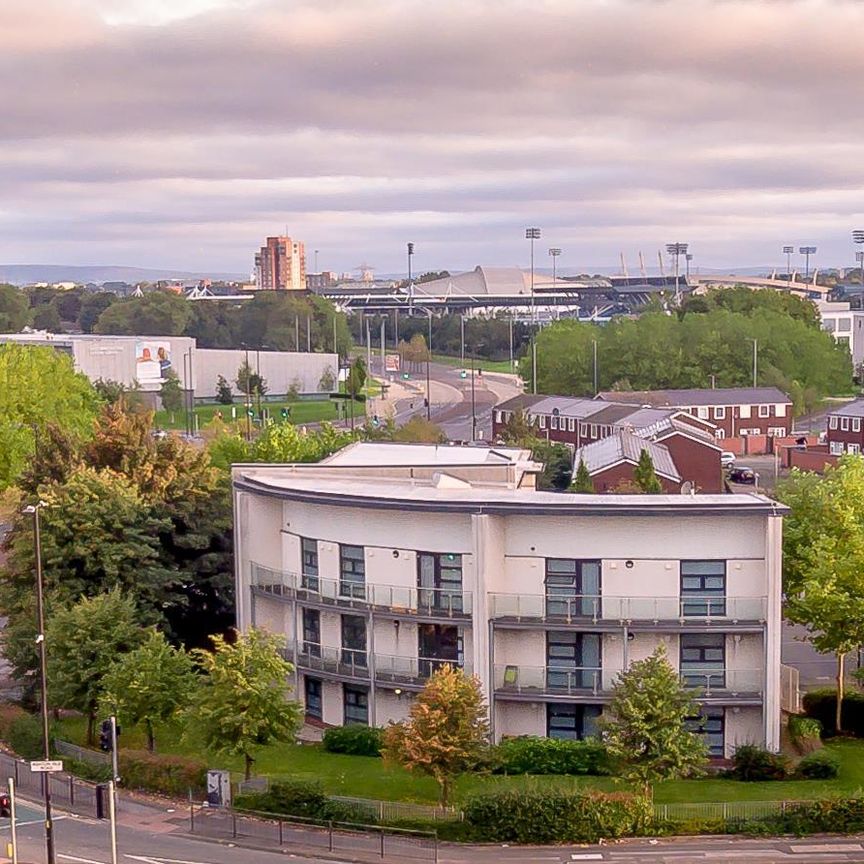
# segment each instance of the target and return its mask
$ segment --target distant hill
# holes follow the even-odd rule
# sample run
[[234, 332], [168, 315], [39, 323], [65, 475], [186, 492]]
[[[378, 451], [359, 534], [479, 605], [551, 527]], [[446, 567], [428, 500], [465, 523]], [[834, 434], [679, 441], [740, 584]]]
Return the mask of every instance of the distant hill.
[[194, 279], [209, 278], [215, 280], [237, 281], [248, 279], [248, 274], [236, 273], [173, 270], [104, 265], [100, 266], [22, 264], [0, 264], [0, 282], [21, 285], [43, 282], [53, 283], [66, 281], [82, 283], [92, 282], [98, 284], [110, 281], [119, 281], [131, 283], [169, 279]]

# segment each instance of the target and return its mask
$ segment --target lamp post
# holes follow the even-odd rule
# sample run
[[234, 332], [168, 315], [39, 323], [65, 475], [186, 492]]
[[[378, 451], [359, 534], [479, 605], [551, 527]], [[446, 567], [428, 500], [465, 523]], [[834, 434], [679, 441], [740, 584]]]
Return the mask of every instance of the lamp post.
[[471, 440], [473, 444], [476, 440], [476, 412], [475, 389], [475, 354], [483, 345], [483, 343], [479, 343], [472, 347], [471, 356], [471, 414], [472, 418], [471, 429]]
[[805, 256], [805, 281], [809, 279], [809, 259], [810, 255], [815, 254], [818, 248], [814, 246], [803, 246], [799, 248], [799, 253]]
[[[859, 265], [862, 285], [864, 285], [864, 251], [860, 250], [857, 250], [855, 255], [856, 261]], [[853, 242], [860, 245], [864, 243], [864, 230], [855, 229], [852, 233]]]
[[666, 251], [674, 259], [675, 271], [675, 298], [676, 306], [680, 306], [680, 293], [679, 260], [681, 255], [686, 255], [688, 250], [688, 243], [675, 242], [666, 245]]
[[430, 364], [432, 349], [432, 312], [430, 307], [428, 310], [428, 339], [426, 365], [426, 412], [427, 420], [431, 420], [431, 396], [430, 373]]
[[790, 245], [786, 245], [781, 248], [783, 252], [787, 257], [787, 282], [790, 286], [792, 279], [791, 270], [791, 256], [794, 252], [794, 246]]
[[532, 374], [532, 392], [536, 394], [537, 390], [536, 351], [536, 320], [534, 290], [534, 241], [540, 239], [541, 235], [541, 230], [537, 227], [529, 227], [525, 229], [525, 236], [530, 242], [530, 293], [531, 313], [532, 335], [532, 355], [533, 359]]
[[758, 339], [753, 339], [753, 386], [755, 389], [758, 385], [757, 383], [758, 375]]
[[[34, 548], [35, 560], [37, 617], [37, 633], [36, 640], [38, 647], [40, 670], [41, 710], [43, 745], [43, 755], [45, 760], [50, 760], [49, 717], [47, 687], [47, 662], [45, 636], [42, 561], [40, 519], [39, 510], [46, 505], [41, 501], [34, 505], [27, 506], [23, 512], [33, 516]], [[55, 856], [49, 776], [45, 775], [44, 782], [45, 827], [47, 864], [54, 864]]]
[[413, 308], [413, 288], [412, 265], [412, 259], [414, 252], [415, 244], [412, 242], [407, 242], [407, 249], [408, 273], [408, 286], [409, 308], [409, 315], [412, 314]]
[[552, 258], [553, 272], [553, 290], [556, 286], [557, 280], [557, 259], [562, 253], [562, 249], [553, 247], [548, 249], [548, 255]]
[[252, 428], [250, 412], [251, 410], [251, 369], [249, 365], [249, 348], [247, 343], [241, 343], [245, 353], [245, 369], [247, 376], [245, 389], [245, 403], [246, 417], [247, 441], [252, 441]]

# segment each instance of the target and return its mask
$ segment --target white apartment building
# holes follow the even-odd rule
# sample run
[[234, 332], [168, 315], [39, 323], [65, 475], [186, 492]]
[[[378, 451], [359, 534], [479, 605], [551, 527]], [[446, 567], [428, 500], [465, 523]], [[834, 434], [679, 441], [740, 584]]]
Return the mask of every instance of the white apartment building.
[[534, 481], [539, 467], [523, 449], [358, 443], [315, 465], [236, 465], [233, 470], [238, 628], [262, 627], [285, 635], [296, 672], [296, 691], [310, 718], [329, 725], [360, 723], [379, 725], [406, 717], [412, 699], [432, 671], [447, 662], [478, 676], [488, 703], [494, 738], [526, 734], [574, 738], [591, 734], [620, 672], [662, 645], [685, 683], [697, 689], [704, 717], [699, 723], [715, 756], [729, 755], [740, 742], [779, 748], [782, 506], [760, 495], [571, 495], [536, 491]]
[[837, 302], [817, 301], [816, 305], [820, 314], [822, 329], [832, 334], [836, 342], [847, 345], [852, 359], [853, 369], [857, 370], [864, 360], [864, 311], [851, 309], [850, 302]]

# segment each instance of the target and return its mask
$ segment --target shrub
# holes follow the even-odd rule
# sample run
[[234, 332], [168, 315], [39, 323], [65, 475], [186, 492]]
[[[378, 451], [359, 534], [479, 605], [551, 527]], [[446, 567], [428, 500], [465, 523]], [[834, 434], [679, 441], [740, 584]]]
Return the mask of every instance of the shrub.
[[[41, 718], [37, 716], [24, 713], [12, 720], [9, 725], [8, 742], [13, 751], [23, 759], [40, 759], [44, 757], [43, 734]], [[49, 740], [53, 740], [53, 730], [49, 728]]]
[[147, 751], [121, 750], [119, 754], [119, 768], [123, 786], [129, 788], [160, 793], [170, 796], [185, 796], [190, 790], [199, 795], [203, 795], [206, 789], [207, 764], [201, 760], [195, 758], [175, 755], [161, 755]]
[[821, 746], [821, 737], [822, 725], [819, 720], [798, 715], [792, 715], [789, 720], [788, 729], [790, 740], [799, 753], [806, 754]]
[[838, 776], [840, 766], [840, 762], [836, 754], [824, 749], [809, 753], [798, 764], [796, 773], [800, 776], [807, 779], [832, 779]]
[[784, 813], [770, 819], [764, 820], [771, 834], [785, 833], [800, 835], [818, 833], [858, 833], [864, 830], [864, 796], [855, 798], [829, 798], [788, 805]]
[[375, 821], [373, 813], [361, 807], [354, 807], [334, 801], [327, 797], [320, 783], [313, 781], [286, 781], [273, 784], [268, 792], [243, 795], [235, 799], [235, 808], [265, 813], [299, 817], [323, 821], [358, 822], [368, 824]]
[[467, 801], [463, 811], [466, 831], [472, 840], [484, 842], [509, 842], [531, 844], [594, 842], [602, 838], [613, 838], [645, 833], [653, 824], [653, 808], [647, 798], [625, 793], [579, 792], [563, 790], [523, 789], [500, 789], [475, 796]]
[[525, 736], [504, 740], [494, 748], [493, 756], [496, 773], [513, 774], [576, 775], [597, 775], [610, 773], [609, 759], [605, 747], [598, 741], [593, 740], [575, 741]]
[[348, 726], [326, 729], [323, 738], [323, 747], [328, 752], [377, 757], [381, 755], [383, 730], [379, 728], [360, 725], [352, 725]]
[[736, 748], [733, 758], [733, 768], [728, 772], [728, 776], [746, 782], [761, 781], [781, 780], [786, 777], [787, 771], [785, 758], [752, 744], [745, 744]]
[[[825, 736], [835, 735], [836, 690], [832, 688], [824, 688], [807, 692], [803, 698], [803, 705], [806, 716], [820, 721]], [[845, 693], [842, 708], [842, 724], [844, 732], [850, 733], [857, 737], [864, 737], [864, 693], [858, 691], [850, 690]]]
[[8, 742], [11, 724], [21, 717], [28, 716], [26, 711], [18, 705], [13, 703], [0, 703], [0, 738]]
[[96, 763], [74, 760], [66, 758], [64, 760], [64, 770], [77, 777], [87, 780], [100, 783], [108, 781], [112, 779], [113, 772], [110, 764]]

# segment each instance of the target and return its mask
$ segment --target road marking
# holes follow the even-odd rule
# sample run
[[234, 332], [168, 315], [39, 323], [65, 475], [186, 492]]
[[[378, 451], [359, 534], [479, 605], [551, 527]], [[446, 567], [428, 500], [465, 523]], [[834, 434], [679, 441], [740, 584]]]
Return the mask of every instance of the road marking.
[[862, 851], [862, 846], [859, 842], [858, 844], [820, 844], [790, 845], [790, 851], [793, 853], [813, 853], [820, 854], [858, 852]]
[[603, 860], [603, 856], [602, 853], [572, 853], [569, 858], [574, 861], [579, 860]]
[[98, 861], [91, 859], [83, 858], [65, 854], [61, 853], [57, 853], [57, 857], [67, 860], [75, 862], [79, 862], [79, 864], [104, 864], [104, 862]]
[[182, 860], [166, 858], [154, 856], [147, 856], [133, 855], [127, 853], [123, 856], [135, 861], [141, 862], [141, 864], [208, 864], [208, 862], [199, 862]]

